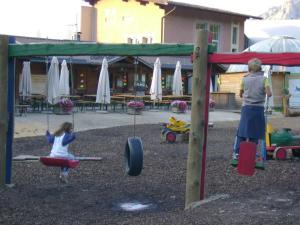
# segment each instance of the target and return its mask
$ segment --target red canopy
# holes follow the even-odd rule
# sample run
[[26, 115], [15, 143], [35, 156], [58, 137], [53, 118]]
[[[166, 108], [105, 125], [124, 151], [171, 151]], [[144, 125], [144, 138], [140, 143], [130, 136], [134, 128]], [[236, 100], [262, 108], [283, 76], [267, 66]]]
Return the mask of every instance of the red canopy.
[[262, 62], [262, 64], [269, 65], [295, 66], [300, 66], [300, 53], [269, 53], [247, 52], [243, 52], [241, 53], [213, 53], [208, 55], [208, 63], [217, 64], [247, 64], [250, 59], [255, 58], [259, 58]]

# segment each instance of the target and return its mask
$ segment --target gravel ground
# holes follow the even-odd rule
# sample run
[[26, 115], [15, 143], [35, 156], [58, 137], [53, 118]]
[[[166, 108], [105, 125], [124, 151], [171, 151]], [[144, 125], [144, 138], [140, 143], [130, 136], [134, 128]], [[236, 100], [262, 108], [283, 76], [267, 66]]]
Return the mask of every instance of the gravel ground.
[[[192, 210], [184, 210], [186, 163], [188, 148], [188, 143], [165, 144], [160, 142], [160, 125], [136, 125], [136, 134], [142, 138], [144, 147], [144, 167], [141, 175], [136, 177], [129, 177], [124, 172], [123, 156], [125, 144], [128, 137], [133, 135], [133, 126], [126, 126], [78, 132], [77, 140], [70, 146], [76, 156], [90, 156], [103, 157], [102, 161], [88, 162], [81, 162], [79, 167], [71, 171], [68, 184], [59, 184], [58, 179], [58, 168], [46, 167], [36, 161], [26, 162], [13, 161], [13, 179], [14, 187], [0, 189], [0, 225], [28, 224], [33, 225], [38, 224], [45, 225], [52, 224], [77, 225], [116, 224], [141, 225], [176, 224], [180, 225], [193, 224], [215, 225], [220, 224], [268, 224], [272, 225], [281, 224], [300, 224], [300, 182], [299, 175], [300, 163], [298, 158], [292, 160], [280, 161], [271, 160], [267, 162], [265, 171], [257, 170], [253, 177], [238, 176], [236, 169], [230, 166], [231, 152], [237, 122], [215, 123], [215, 127], [209, 129], [208, 136], [206, 185], [205, 199], [209, 199], [221, 195], [225, 197], [204, 203], [199, 207]], [[14, 157], [21, 154], [36, 155], [48, 155], [50, 148], [46, 143], [44, 137], [39, 136], [14, 139]], [[274, 128], [288, 127], [299, 130], [299, 118], [277, 118], [272, 121]], [[150, 206], [145, 210], [130, 212], [121, 209], [120, 204], [128, 202], [137, 202]]]

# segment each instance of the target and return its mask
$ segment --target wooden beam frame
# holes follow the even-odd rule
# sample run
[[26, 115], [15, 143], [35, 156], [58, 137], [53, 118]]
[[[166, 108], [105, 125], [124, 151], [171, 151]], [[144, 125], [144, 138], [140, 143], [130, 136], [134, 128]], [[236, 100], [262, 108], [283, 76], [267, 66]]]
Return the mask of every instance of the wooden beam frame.
[[8, 56], [8, 36], [0, 36], [0, 91], [0, 96], [1, 94], [0, 103], [0, 187], [4, 186], [6, 182], [6, 174], [7, 170], [6, 165], [6, 152], [7, 139], [8, 121], [7, 99], [8, 91]]
[[[141, 44], [137, 45], [129, 44], [110, 44], [88, 43], [78, 43], [72, 42], [70, 43], [54, 44], [50, 43], [36, 44], [25, 44], [19, 45], [17, 44], [9, 45], [9, 57], [34, 56], [61, 56], [92, 55], [115, 56], [190, 56], [193, 51], [193, 44]], [[208, 45], [208, 53], [212, 53], [216, 50], [214, 45]]]
[[272, 65], [293, 66], [300, 66], [300, 53], [298, 52], [275, 53], [252, 52], [251, 52], [244, 52], [240, 53], [217, 53], [209, 54], [208, 58], [208, 62], [212, 64], [248, 64], [248, 61], [253, 58], [259, 58], [262, 62], [262, 64], [267, 65]]

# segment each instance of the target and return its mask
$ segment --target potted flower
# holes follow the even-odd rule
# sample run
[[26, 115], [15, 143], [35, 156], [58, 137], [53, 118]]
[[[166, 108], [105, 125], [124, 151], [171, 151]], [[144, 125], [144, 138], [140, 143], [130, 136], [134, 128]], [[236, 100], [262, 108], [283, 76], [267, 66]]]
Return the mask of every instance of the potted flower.
[[171, 104], [171, 108], [172, 112], [179, 113], [185, 113], [187, 109], [188, 106], [186, 101], [178, 100], [174, 100], [176, 101], [172, 101]]
[[57, 104], [56, 104], [54, 108], [54, 112], [57, 114], [70, 114], [72, 112], [74, 104], [73, 103], [71, 100], [72, 99], [66, 98], [61, 98]]
[[214, 100], [213, 99], [209, 99], [209, 111], [214, 111], [215, 107], [215, 105], [216, 105]]
[[141, 114], [142, 111], [144, 107], [144, 102], [140, 101], [131, 101], [127, 103], [128, 110], [126, 111], [130, 114]]

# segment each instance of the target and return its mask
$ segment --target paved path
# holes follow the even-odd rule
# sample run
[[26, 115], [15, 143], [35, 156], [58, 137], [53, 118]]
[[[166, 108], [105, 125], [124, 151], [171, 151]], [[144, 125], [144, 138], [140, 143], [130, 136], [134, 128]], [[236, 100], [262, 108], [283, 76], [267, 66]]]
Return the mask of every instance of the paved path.
[[[75, 131], [80, 131], [94, 129], [113, 127], [116, 126], [133, 125], [134, 121], [134, 116], [124, 113], [109, 113], [105, 114], [97, 112], [86, 112], [82, 113], [74, 113]], [[38, 113], [29, 113], [25, 116], [19, 117], [15, 117], [15, 137], [20, 137], [42, 135], [44, 134], [47, 128], [47, 115]], [[136, 124], [155, 124], [159, 123], [168, 122], [170, 116], [174, 116], [179, 119], [189, 122], [191, 121], [191, 112], [189, 111], [184, 114], [176, 114], [169, 111], [145, 111], [140, 115], [136, 115]], [[232, 112], [224, 111], [214, 111], [210, 113], [210, 122], [227, 121], [234, 121], [239, 120], [241, 114]], [[55, 115], [51, 114], [49, 117], [50, 131], [57, 129], [62, 122], [68, 121], [72, 122], [72, 115]]]

